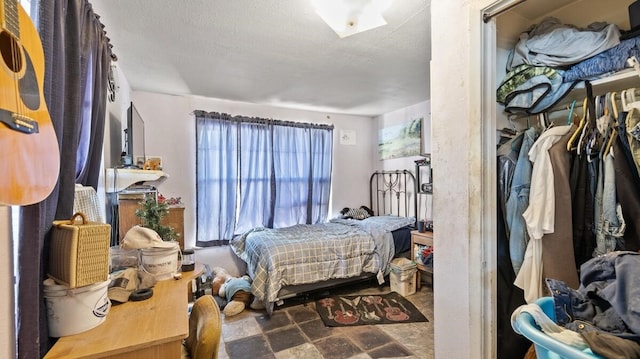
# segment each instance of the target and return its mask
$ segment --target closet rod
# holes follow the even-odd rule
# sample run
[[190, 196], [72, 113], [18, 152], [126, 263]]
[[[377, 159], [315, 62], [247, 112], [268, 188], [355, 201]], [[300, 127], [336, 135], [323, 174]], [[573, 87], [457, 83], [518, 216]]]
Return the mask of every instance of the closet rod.
[[483, 13], [483, 19], [484, 23], [488, 23], [492, 18], [505, 12], [523, 3], [528, 0], [517, 0], [517, 1], [504, 5], [499, 6], [494, 9], [491, 11]]

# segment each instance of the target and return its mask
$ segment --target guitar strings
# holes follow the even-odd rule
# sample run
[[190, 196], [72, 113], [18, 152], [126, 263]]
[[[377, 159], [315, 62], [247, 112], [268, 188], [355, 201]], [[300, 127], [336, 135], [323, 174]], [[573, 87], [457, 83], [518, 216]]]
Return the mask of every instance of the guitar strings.
[[[19, 97], [19, 87], [18, 83], [20, 70], [22, 69], [22, 65], [20, 55], [20, 50], [18, 40], [19, 34], [12, 33], [10, 34], [11, 50], [11, 54], [13, 63], [11, 64], [12, 68], [11, 70], [13, 74], [14, 96], [16, 112], [14, 115], [14, 123], [18, 120], [23, 111], [22, 104]], [[12, 8], [12, 2], [7, 2], [5, 7], [9, 7], [10, 13], [13, 17], [13, 21], [14, 31], [19, 31], [18, 13], [17, 4], [14, 3]]]

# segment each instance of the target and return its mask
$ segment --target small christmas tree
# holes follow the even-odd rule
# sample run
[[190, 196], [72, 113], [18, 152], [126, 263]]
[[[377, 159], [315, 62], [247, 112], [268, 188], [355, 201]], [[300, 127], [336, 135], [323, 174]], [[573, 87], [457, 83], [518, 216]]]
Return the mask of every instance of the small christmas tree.
[[170, 241], [177, 240], [179, 235], [171, 226], [162, 225], [161, 221], [169, 212], [169, 205], [164, 201], [164, 197], [160, 196], [156, 201], [156, 196], [152, 194], [146, 194], [144, 201], [140, 202], [140, 208], [136, 209], [135, 215], [141, 219], [141, 225], [144, 227], [149, 228], [157, 232], [160, 237], [165, 241]]

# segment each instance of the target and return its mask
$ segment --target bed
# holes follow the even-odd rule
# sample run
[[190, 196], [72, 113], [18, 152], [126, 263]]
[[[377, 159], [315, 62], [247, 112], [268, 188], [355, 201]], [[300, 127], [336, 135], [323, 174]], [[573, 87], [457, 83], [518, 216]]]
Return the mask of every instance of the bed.
[[334, 218], [325, 223], [313, 224], [301, 224], [279, 229], [255, 228], [232, 240], [230, 244], [235, 254], [247, 264], [247, 271], [252, 280], [252, 293], [264, 303], [269, 313], [284, 299], [317, 290], [373, 277], [383, 278], [390, 272], [390, 261], [410, 249], [410, 230], [416, 227], [416, 186], [413, 174], [406, 170], [392, 171], [376, 171], [370, 178], [370, 208], [374, 215], [361, 220], [341, 218]]

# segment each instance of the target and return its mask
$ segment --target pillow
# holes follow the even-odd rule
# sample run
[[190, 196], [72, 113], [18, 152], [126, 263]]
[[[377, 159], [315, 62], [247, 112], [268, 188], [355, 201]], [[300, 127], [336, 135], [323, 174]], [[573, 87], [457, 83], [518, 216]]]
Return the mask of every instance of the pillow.
[[351, 218], [361, 220], [370, 217], [369, 213], [364, 209], [362, 208], [352, 208], [343, 214], [344, 218]]

